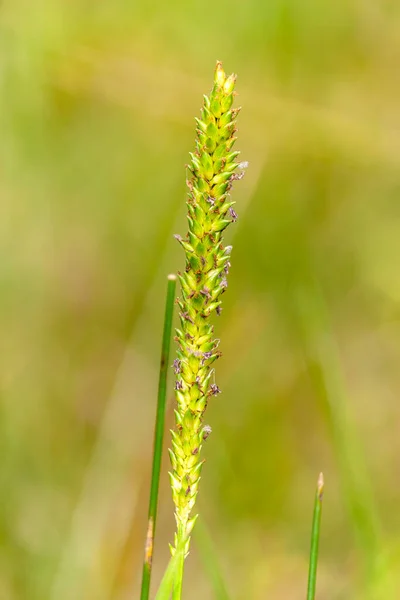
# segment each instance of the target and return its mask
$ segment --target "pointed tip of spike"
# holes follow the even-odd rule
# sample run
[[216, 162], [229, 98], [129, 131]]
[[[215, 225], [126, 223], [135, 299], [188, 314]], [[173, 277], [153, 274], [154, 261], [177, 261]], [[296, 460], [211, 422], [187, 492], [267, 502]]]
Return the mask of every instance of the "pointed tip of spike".
[[319, 475], [317, 485], [317, 490], [319, 498], [322, 500], [322, 498], [324, 490], [324, 477], [322, 471]]
[[222, 62], [218, 60], [216, 62], [215, 73], [215, 77], [214, 79], [216, 84], [222, 87], [224, 84], [226, 80], [226, 75], [224, 70], [222, 66]]

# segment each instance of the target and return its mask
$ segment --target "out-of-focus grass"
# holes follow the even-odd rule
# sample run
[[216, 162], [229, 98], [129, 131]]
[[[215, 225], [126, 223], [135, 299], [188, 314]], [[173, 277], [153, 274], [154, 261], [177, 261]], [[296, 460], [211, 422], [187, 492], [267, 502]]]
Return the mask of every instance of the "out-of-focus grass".
[[[136, 594], [145, 528], [146, 478], [149, 471], [162, 309], [158, 301], [166, 273], [183, 267], [172, 233], [184, 231], [184, 165], [193, 142], [194, 122], [216, 58], [239, 73], [241, 150], [251, 166], [236, 196], [240, 218], [235, 230], [233, 265], [224, 313], [218, 323], [224, 357], [218, 366], [223, 393], [209, 409], [212, 426], [201, 498], [228, 587], [243, 599], [250, 585], [253, 597], [302, 598], [305, 592], [309, 531], [308, 506], [316, 475], [321, 469], [331, 484], [325, 500], [318, 583], [320, 598], [396, 598], [399, 587], [398, 461], [400, 288], [397, 261], [400, 251], [399, 174], [400, 12], [396, 2], [288, 0], [186, 4], [182, 3], [75, 2], [10, 0], [2, 3], [0, 15], [0, 196], [0, 386], [1, 400], [0, 596], [12, 600], [128, 598]], [[166, 564], [173, 525], [168, 486], [165, 476], [155, 561], [155, 584]], [[193, 599], [211, 592], [195, 550], [187, 566]], [[326, 379], [340, 377], [342, 407], [327, 394]], [[356, 497], [360, 487], [351, 468], [358, 460], [371, 496]], [[357, 504], [372, 506], [359, 521], [347, 508]], [[334, 410], [344, 410], [350, 430], [335, 421]], [[336, 444], [354, 430], [344, 448]], [[373, 563], [373, 582], [364, 576]], [[326, 338], [335, 354], [324, 353]]]

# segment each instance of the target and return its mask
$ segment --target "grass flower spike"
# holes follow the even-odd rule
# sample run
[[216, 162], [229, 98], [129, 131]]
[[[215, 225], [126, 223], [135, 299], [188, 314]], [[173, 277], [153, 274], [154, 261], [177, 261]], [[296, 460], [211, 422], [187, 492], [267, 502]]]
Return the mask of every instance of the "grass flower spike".
[[186, 270], [179, 275], [181, 287], [181, 297], [178, 301], [181, 327], [177, 331], [178, 351], [173, 367], [176, 375], [175, 390], [177, 402], [176, 417], [176, 430], [172, 432], [172, 449], [170, 453], [172, 468], [170, 475], [177, 528], [175, 536], [175, 548], [171, 548], [172, 553], [186, 539], [185, 554], [189, 548], [189, 537], [197, 516], [192, 515], [197, 496], [202, 466], [201, 451], [203, 443], [211, 432], [211, 428], [202, 422], [209, 399], [221, 393], [215, 381], [213, 363], [220, 355], [219, 340], [214, 337], [214, 328], [210, 321], [213, 313], [221, 314], [221, 297], [226, 289], [232, 246], [223, 246], [223, 233], [227, 226], [238, 219], [229, 194], [234, 181], [242, 178], [247, 163], [237, 162], [239, 153], [232, 150], [236, 137], [236, 118], [240, 109], [232, 109], [236, 75], [226, 76], [221, 64], [217, 62], [213, 88], [209, 97], [205, 96], [200, 118], [196, 120], [197, 125], [196, 149], [188, 166], [188, 216], [189, 230], [185, 240], [180, 235], [175, 236], [184, 248], [186, 259]]

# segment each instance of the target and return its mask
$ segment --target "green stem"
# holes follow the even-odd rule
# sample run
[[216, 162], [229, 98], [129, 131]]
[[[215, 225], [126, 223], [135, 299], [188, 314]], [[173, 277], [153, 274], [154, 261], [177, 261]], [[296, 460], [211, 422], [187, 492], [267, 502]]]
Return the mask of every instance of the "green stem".
[[168, 369], [170, 345], [176, 284], [176, 275], [169, 275], [168, 278], [164, 322], [161, 357], [159, 379], [157, 409], [155, 427], [152, 470], [149, 505], [147, 534], [146, 538], [141, 591], [140, 600], [148, 600], [150, 588], [154, 542], [156, 523], [157, 510], [161, 464], [164, 428]]
[[379, 579], [379, 560], [381, 529], [366, 462], [351, 412], [351, 400], [348, 395], [339, 356], [339, 353], [332, 330], [328, 310], [321, 287], [314, 277], [308, 288], [298, 289], [297, 296], [302, 321], [304, 341], [312, 375], [320, 396], [326, 403], [330, 422], [335, 453], [337, 457], [343, 491], [342, 495], [347, 505], [349, 520], [354, 531], [355, 537], [364, 560], [364, 585], [366, 590]]
[[[184, 567], [185, 555], [183, 551], [178, 560], [179, 560], [177, 567], [173, 588], [172, 600], [181, 600], [182, 595], [183, 579]], [[179, 541], [178, 544], [179, 546]]]
[[319, 540], [323, 493], [324, 489], [324, 483], [323, 474], [321, 473], [318, 480], [317, 488], [315, 498], [313, 518], [312, 526], [311, 543], [309, 568], [308, 581], [307, 600], [314, 600], [315, 596], [317, 571], [318, 553]]

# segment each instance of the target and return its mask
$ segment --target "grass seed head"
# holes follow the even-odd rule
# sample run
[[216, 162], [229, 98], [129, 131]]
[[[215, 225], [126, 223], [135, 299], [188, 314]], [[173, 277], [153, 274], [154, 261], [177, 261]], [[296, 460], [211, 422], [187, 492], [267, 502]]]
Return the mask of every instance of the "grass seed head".
[[196, 136], [195, 151], [191, 153], [187, 179], [188, 193], [188, 218], [189, 230], [185, 238], [174, 236], [185, 250], [186, 265], [184, 273], [180, 273], [181, 297], [178, 303], [180, 310], [180, 328], [177, 332], [178, 356], [173, 366], [176, 375], [175, 392], [177, 401], [176, 420], [176, 430], [173, 434], [173, 448], [170, 452], [172, 469], [170, 474], [177, 527], [176, 544], [190, 534], [196, 517], [190, 518], [195, 503], [203, 462], [200, 457], [202, 444], [211, 432], [211, 427], [202, 423], [208, 400], [221, 392], [212, 378], [214, 371], [211, 366], [221, 353], [218, 349], [219, 339], [213, 338], [214, 326], [209, 322], [212, 315], [221, 313], [221, 297], [228, 285], [226, 277], [230, 266], [229, 260], [232, 247], [223, 245], [223, 234], [227, 227], [238, 219], [229, 194], [235, 181], [242, 178], [246, 162], [235, 162], [240, 153], [232, 150], [235, 141], [237, 109], [232, 109], [236, 76], [232, 74], [227, 77], [219, 60], [216, 65], [213, 88], [209, 96], [205, 96], [200, 118], [196, 118]]

